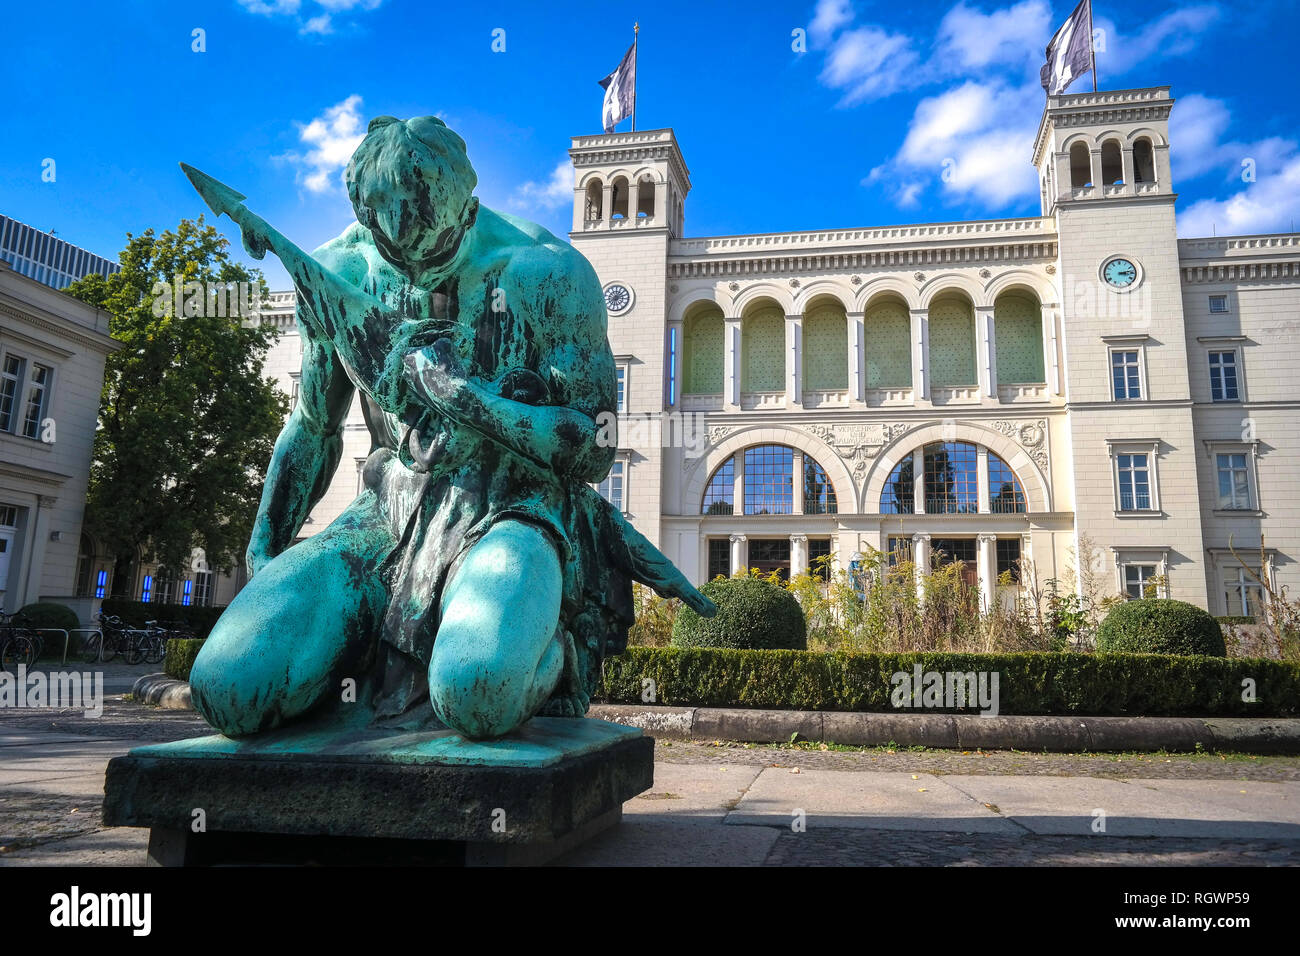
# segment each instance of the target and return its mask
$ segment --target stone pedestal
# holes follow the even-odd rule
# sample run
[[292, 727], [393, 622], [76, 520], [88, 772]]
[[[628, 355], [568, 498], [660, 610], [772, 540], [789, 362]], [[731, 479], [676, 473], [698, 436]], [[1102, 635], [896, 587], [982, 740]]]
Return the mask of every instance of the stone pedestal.
[[620, 820], [623, 802], [653, 786], [653, 740], [637, 729], [595, 719], [535, 718], [504, 740], [469, 742], [451, 732], [295, 727], [242, 740], [213, 736], [137, 748], [109, 763], [105, 785], [104, 824], [150, 828], [149, 863], [158, 865], [276, 864], [371, 865], [379, 864], [534, 865], [552, 859]]

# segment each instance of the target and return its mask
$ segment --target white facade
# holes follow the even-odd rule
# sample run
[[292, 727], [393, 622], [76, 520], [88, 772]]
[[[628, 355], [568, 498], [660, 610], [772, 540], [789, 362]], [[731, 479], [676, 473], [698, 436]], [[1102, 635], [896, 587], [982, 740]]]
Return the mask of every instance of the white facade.
[[[1251, 613], [1255, 594], [1228, 545], [1258, 568], [1261, 541], [1278, 584], [1299, 585], [1300, 504], [1295, 493], [1300, 441], [1293, 371], [1300, 356], [1300, 235], [1178, 240], [1169, 157], [1170, 90], [1156, 88], [1050, 96], [1031, 155], [1042, 189], [1042, 215], [1032, 218], [700, 238], [683, 234], [690, 175], [671, 129], [575, 137], [570, 152], [575, 172], [572, 244], [591, 261], [608, 293], [610, 342], [623, 378], [624, 416], [616, 473], [601, 487], [694, 582], [749, 566], [802, 570], [824, 553], [841, 568], [859, 554], [909, 545], [920, 558], [936, 550], [965, 560], [990, 601], [997, 572], [1025, 557], [1040, 580], [1067, 577], [1083, 534], [1098, 551], [1091, 571], [1106, 593], [1138, 592], [1148, 575], [1164, 576], [1164, 593], [1223, 614]], [[354, 407], [339, 473], [303, 534], [323, 528], [353, 498], [370, 439]], [[296, 332], [287, 332], [269, 361], [290, 392], [300, 357]]]
[[80, 559], [84, 508], [106, 356], [121, 345], [109, 336], [109, 315], [22, 274], [0, 260], [0, 609], [10, 614], [28, 603], [49, 600], [71, 605], [83, 619], [89, 618], [89, 601], [79, 598], [93, 569]]

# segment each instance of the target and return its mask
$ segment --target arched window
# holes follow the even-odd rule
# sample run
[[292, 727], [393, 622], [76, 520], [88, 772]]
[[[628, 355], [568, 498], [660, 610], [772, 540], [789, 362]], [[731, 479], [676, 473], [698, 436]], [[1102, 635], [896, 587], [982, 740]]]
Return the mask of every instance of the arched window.
[[895, 467], [886, 482], [881, 496], [880, 507], [880, 514], [909, 514], [914, 512], [914, 494], [913, 459], [910, 454]]
[[720, 395], [724, 389], [724, 348], [725, 322], [721, 309], [709, 302], [688, 313], [684, 323], [683, 394], [692, 395]]
[[705, 492], [700, 513], [707, 515], [729, 515], [734, 513], [734, 455], [717, 468], [710, 480]]
[[815, 306], [803, 319], [803, 387], [805, 391], [839, 390], [848, 389], [847, 318], [843, 307], [836, 302]]
[[803, 494], [803, 509], [805, 514], [837, 514], [837, 500], [834, 487], [822, 466], [810, 457], [804, 456]]
[[1085, 142], [1076, 142], [1070, 149], [1071, 186], [1076, 189], [1092, 186], [1091, 159], [1090, 150]]
[[1102, 180], [1104, 185], [1112, 185], [1123, 182], [1123, 171], [1121, 147], [1119, 141], [1111, 139], [1104, 142], [1101, 149], [1102, 172]]
[[630, 189], [628, 181], [625, 177], [619, 176], [612, 182], [612, 197], [611, 202], [612, 208], [611, 219], [625, 219], [629, 217], [630, 199]]
[[584, 217], [588, 221], [600, 221], [603, 217], [603, 182], [597, 178], [589, 182], [586, 188]]
[[[732, 456], [717, 467], [705, 489], [701, 504], [701, 515], [787, 515], [795, 513], [795, 450], [783, 445], [750, 446], [742, 452], [744, 465], [743, 498], [740, 510], [735, 505], [735, 478], [736, 456]], [[838, 514], [837, 496], [833, 484], [824, 468], [808, 455], [803, 457], [802, 475], [797, 479], [801, 482], [804, 514]]]
[[990, 451], [988, 458], [990, 510], [993, 514], [1025, 513], [1027, 509], [1025, 496], [1021, 485], [1015, 472], [998, 456]]
[[962, 514], [978, 512], [978, 456], [975, 444], [960, 442], [938, 442], [926, 446], [924, 450], [925, 511], [929, 514]]
[[996, 376], [999, 384], [1035, 384], [1045, 382], [1041, 306], [1027, 294], [1013, 292], [1000, 295], [995, 303], [994, 322], [996, 349]]
[[650, 176], [643, 176], [638, 183], [637, 192], [637, 218], [650, 218], [654, 217], [655, 193], [655, 184]]
[[741, 380], [741, 391], [781, 391], [784, 387], [785, 365], [785, 340], [784, 315], [778, 306], [767, 306], [754, 310], [745, 316], [742, 323], [742, 343], [743, 365]]
[[900, 300], [886, 299], [873, 304], [864, 315], [865, 361], [865, 387], [869, 389], [894, 388], [906, 388], [912, 385], [911, 325], [908, 307]]
[[929, 312], [929, 350], [932, 386], [940, 387], [969, 387], [977, 384], [973, 311], [967, 301], [959, 296], [945, 296], [932, 303]]
[[1135, 182], [1143, 184], [1155, 183], [1156, 179], [1153, 147], [1151, 141], [1146, 138], [1140, 138], [1135, 143], [1133, 149], [1133, 155], [1135, 178]]

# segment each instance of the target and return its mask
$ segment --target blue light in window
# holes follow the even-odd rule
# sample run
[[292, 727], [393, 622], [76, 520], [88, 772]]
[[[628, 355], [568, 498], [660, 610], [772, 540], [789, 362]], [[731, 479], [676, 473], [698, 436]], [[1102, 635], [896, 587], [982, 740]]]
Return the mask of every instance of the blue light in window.
[[192, 591], [192, 586], [193, 582], [189, 579], [186, 579], [183, 583], [183, 590], [182, 603], [185, 607], [191, 605]]
[[142, 601], [146, 603], [151, 601], [152, 582], [153, 580], [151, 575], [145, 575], [142, 590]]
[[95, 597], [102, 599], [105, 595], [106, 590], [107, 574], [107, 570], [100, 570], [97, 574], [96, 582]]
[[668, 403], [670, 407], [675, 406], [675, 379], [677, 347], [677, 331], [675, 327], [669, 330], [668, 369]]

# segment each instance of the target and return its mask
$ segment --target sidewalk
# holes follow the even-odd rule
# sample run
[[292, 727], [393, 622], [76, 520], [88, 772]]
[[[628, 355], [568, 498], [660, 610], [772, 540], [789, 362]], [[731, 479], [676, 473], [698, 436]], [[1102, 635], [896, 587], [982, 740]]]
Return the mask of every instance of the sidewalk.
[[[1300, 759], [1285, 757], [1082, 756], [1033, 754], [803, 751], [791, 748], [723, 746], [663, 740], [657, 745], [654, 787], [626, 804], [623, 824], [563, 858], [567, 865], [957, 865], [1062, 864], [1300, 865]], [[206, 729], [194, 715], [113, 701], [102, 721], [79, 721], [68, 713], [0, 712], [0, 847], [0, 865], [142, 865], [148, 835], [143, 831], [102, 828], [98, 819], [106, 761], [142, 742], [197, 735]]]

